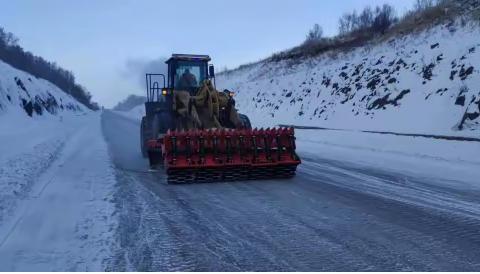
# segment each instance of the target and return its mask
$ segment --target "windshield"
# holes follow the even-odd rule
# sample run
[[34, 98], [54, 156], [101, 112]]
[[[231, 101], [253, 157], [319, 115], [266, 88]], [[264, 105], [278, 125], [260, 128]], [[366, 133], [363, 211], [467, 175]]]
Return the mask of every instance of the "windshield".
[[175, 71], [175, 88], [180, 89], [186, 89], [195, 88], [199, 87], [202, 82], [206, 79], [206, 67], [204, 63], [192, 62], [184, 61], [180, 61], [177, 63], [177, 67]]

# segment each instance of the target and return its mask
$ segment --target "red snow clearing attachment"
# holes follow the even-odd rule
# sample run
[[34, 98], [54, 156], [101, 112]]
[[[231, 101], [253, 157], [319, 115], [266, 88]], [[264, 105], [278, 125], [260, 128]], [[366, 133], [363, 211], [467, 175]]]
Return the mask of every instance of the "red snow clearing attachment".
[[294, 128], [280, 128], [278, 129], [223, 129], [219, 130], [213, 129], [208, 130], [168, 131], [161, 139], [148, 141], [149, 151], [156, 151], [163, 156], [155, 161], [163, 161], [168, 177], [168, 183], [182, 183], [228, 181], [259, 179], [290, 178], [295, 175], [296, 167], [300, 164], [300, 160], [295, 151]]

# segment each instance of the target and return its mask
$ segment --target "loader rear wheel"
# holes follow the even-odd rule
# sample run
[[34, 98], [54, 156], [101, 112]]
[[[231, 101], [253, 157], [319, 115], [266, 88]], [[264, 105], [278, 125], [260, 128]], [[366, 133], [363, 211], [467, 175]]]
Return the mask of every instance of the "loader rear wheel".
[[146, 146], [146, 142], [148, 139], [149, 135], [147, 132], [146, 117], [143, 117], [141, 121], [140, 138], [140, 143], [142, 155], [145, 158], [149, 157], [148, 156], [148, 154]]
[[167, 123], [168, 119], [168, 115], [164, 113], [156, 113], [153, 117], [152, 121], [151, 130], [151, 137], [149, 138], [154, 138], [156, 139], [160, 137], [158, 136], [162, 136], [167, 132], [168, 128]]

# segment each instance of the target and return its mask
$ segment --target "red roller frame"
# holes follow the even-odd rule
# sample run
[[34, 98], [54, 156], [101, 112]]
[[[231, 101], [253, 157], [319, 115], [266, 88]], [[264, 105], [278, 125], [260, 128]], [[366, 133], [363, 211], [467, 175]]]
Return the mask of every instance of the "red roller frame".
[[184, 169], [189, 170], [208, 169], [237, 168], [241, 167], [250, 168], [285, 166], [298, 166], [301, 162], [295, 151], [296, 148], [293, 128], [268, 128], [266, 129], [238, 129], [234, 130], [226, 129], [222, 129], [178, 131], [168, 131], [166, 135], [162, 138], [157, 140], [150, 140], [148, 143], [149, 150], [156, 151], [162, 151], [165, 170], [180, 170]]

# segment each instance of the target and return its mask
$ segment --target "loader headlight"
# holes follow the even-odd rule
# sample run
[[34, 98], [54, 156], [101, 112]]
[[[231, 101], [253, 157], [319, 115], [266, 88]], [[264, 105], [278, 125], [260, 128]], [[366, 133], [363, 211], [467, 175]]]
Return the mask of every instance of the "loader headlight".
[[168, 94], [168, 91], [165, 89], [162, 90], [162, 95], [165, 96]]

